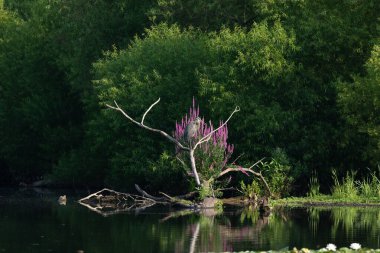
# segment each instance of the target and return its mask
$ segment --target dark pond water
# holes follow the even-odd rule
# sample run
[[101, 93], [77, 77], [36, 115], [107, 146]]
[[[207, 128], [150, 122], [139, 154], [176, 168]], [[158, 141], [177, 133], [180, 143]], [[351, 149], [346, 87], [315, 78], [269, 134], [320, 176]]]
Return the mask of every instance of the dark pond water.
[[347, 246], [353, 242], [357, 242], [366, 247], [380, 248], [380, 208], [350, 208], [344, 207], [308, 209], [304, 208], [276, 210], [268, 217], [260, 217], [257, 212], [247, 209], [236, 209], [226, 208], [224, 214], [215, 216], [181, 212], [172, 212], [166, 209], [151, 208], [139, 213], [125, 213], [104, 217], [85, 208], [75, 202], [81, 195], [70, 195], [66, 206], [59, 205], [57, 201], [60, 192], [53, 193], [47, 191], [23, 190], [9, 190], [0, 190], [0, 252], [89, 252], [93, 253], [100, 252], [114, 253], [123, 252], [208, 252], [279, 249], [297, 247], [322, 248], [328, 243], [335, 243], [338, 247]]

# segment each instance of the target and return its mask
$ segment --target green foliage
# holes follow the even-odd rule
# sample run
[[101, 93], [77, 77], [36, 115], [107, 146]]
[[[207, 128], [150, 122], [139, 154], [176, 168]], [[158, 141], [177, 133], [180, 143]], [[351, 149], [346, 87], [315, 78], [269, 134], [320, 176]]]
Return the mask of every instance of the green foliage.
[[[96, 141], [92, 139], [82, 142], [83, 130], [91, 113], [96, 113], [97, 107], [89, 100], [92, 92], [90, 71], [92, 62], [99, 57], [104, 49], [111, 48], [112, 44], [125, 43], [146, 25], [145, 9], [152, 5], [151, 1], [115, 1], [111, 4], [106, 1], [16, 1], [10, 0], [5, 2], [5, 8], [16, 13], [1, 10], [0, 26], [5, 29], [0, 29], [0, 77], [1, 81], [0, 92], [0, 136], [1, 140], [0, 157], [18, 181], [31, 181], [52, 172], [60, 181], [65, 181], [79, 174], [82, 182], [87, 180], [98, 184], [104, 182], [104, 173], [99, 173], [99, 167], [106, 163], [97, 164], [99, 153], [91, 147]], [[96, 164], [96, 170], [90, 166]], [[127, 11], [134, 15], [126, 15]], [[76, 167], [80, 168], [77, 174]]]
[[280, 24], [276, 23], [273, 27], [269, 27], [265, 22], [254, 26], [247, 30], [243, 28], [223, 29], [218, 33], [212, 33], [208, 42], [212, 62], [199, 71], [200, 92], [209, 102], [209, 106], [213, 117], [220, 118], [235, 105], [241, 105], [241, 111], [229, 125], [232, 130], [230, 135], [233, 143], [238, 143], [238, 152], [243, 151], [250, 155], [245, 158], [252, 161], [261, 155], [267, 154], [281, 143], [282, 131], [292, 132], [287, 127], [293, 127], [297, 112], [288, 109], [289, 99], [293, 100], [292, 84], [281, 81], [293, 72], [295, 66], [286, 59], [296, 49], [294, 45], [294, 37], [286, 32]]
[[168, 192], [178, 194], [188, 191], [189, 184], [187, 181], [187, 177], [183, 169], [181, 164], [167, 152], [163, 152], [158, 160], [153, 162], [148, 166], [148, 171], [146, 171], [146, 181], [149, 187], [149, 190], [152, 191], [159, 192], [157, 191]]
[[315, 197], [319, 195], [320, 193], [320, 185], [318, 179], [318, 177], [316, 171], [312, 171], [312, 172], [309, 183], [309, 189], [307, 195], [309, 197]]
[[274, 198], [280, 198], [284, 197], [289, 196], [292, 187], [293, 179], [291, 175], [290, 176], [291, 167], [288, 163], [287, 159], [284, 153], [280, 150], [276, 150], [273, 156], [270, 161], [262, 162], [260, 167], [263, 175], [268, 183]]
[[[255, 23], [265, 20], [272, 20], [277, 19], [283, 15], [283, 10], [279, 7], [284, 7], [283, 1], [263, 0], [255, 0], [241, 1], [227, 0], [223, 1], [215, 0], [199, 0], [195, 2], [193, 1], [179, 0], [175, 1], [167, 0], [158, 0], [158, 5], [151, 9], [150, 14], [152, 20], [157, 21], [164, 21], [172, 24], [175, 23], [179, 24], [184, 27], [191, 26], [210, 31], [220, 29], [221, 25], [226, 26], [233, 27], [237, 25], [248, 27]], [[287, 4], [291, 6], [297, 1], [286, 1], [291, 3]]]
[[[5, 0], [0, 12], [0, 164], [19, 181], [31, 181], [50, 174], [62, 182], [81, 184], [105, 184], [132, 189], [134, 183], [149, 184], [155, 189], [164, 178], [164, 172], [154, 181], [152, 168], [167, 168], [173, 165], [174, 175], [181, 170], [159, 155], [174, 149], [167, 142], [158, 136], [135, 127], [118, 114], [105, 109], [104, 105], [115, 100], [134, 117], [142, 114], [147, 107], [160, 96], [162, 102], [147, 116], [146, 123], [171, 133], [174, 123], [186, 110], [194, 95], [198, 98], [205, 117], [215, 122], [225, 118], [236, 105], [240, 105], [241, 111], [229, 125], [231, 131], [229, 138], [237, 154], [246, 154], [239, 162], [244, 163], [273, 155], [272, 151], [280, 147], [288, 157], [286, 163], [277, 159], [263, 166], [275, 189], [283, 177], [301, 180], [312, 171], [318, 171], [322, 191], [327, 188], [331, 167], [343, 172], [355, 169], [360, 177], [365, 178], [371, 173], [362, 168], [378, 166], [380, 157], [379, 110], [380, 56], [378, 20], [380, 7], [377, 0], [344, 0], [340, 1], [320, 0], [295, 0], [201, 1], [79, 0], [56, 1], [46, 0]], [[213, 161], [203, 156], [204, 164], [200, 169], [206, 178], [213, 177], [209, 169]], [[372, 178], [362, 182], [361, 192], [365, 195], [369, 194]], [[215, 155], [222, 158], [222, 150], [215, 150]], [[297, 184], [306, 186], [308, 182], [301, 181]]]
[[0, 153], [17, 180], [31, 180], [50, 172], [53, 165], [57, 163], [61, 154], [72, 145], [75, 145], [75, 140], [78, 136], [78, 131], [72, 126], [76, 124], [75, 114], [78, 104], [73, 101], [73, 95], [63, 81], [63, 74], [46, 50], [47, 37], [42, 27], [33, 25], [15, 18], [11, 21], [12, 14], [0, 11], [5, 20], [0, 23], [6, 27], [1, 34], [0, 45], [0, 78], [1, 82], [0, 99], [0, 136], [2, 144], [0, 148]]
[[223, 183], [216, 181], [212, 178], [208, 180], [203, 180], [201, 186], [196, 187], [197, 192], [198, 191], [200, 200], [203, 200], [208, 197], [219, 198], [223, 196], [223, 192], [221, 190]]
[[[146, 124], [170, 133], [174, 130], [175, 123], [183, 114], [191, 103], [191, 98], [197, 93], [196, 70], [202, 62], [206, 62], [207, 57], [203, 39], [198, 37], [197, 32], [192, 30], [182, 31], [176, 26], [169, 27], [164, 24], [146, 30], [145, 39], [136, 38], [126, 50], [116, 50], [106, 52], [104, 58], [94, 65], [96, 79], [94, 83], [100, 105], [111, 103], [115, 100], [129, 113], [134, 117], [139, 117], [149, 106], [153, 102], [160, 96], [162, 101], [146, 118]], [[111, 184], [126, 184], [126, 175], [132, 179], [151, 164], [155, 162], [158, 158], [157, 154], [161, 153], [165, 150], [174, 149], [171, 143], [157, 135], [138, 128], [120, 115], [113, 111], [103, 110], [101, 114], [96, 116], [90, 129], [91, 133], [108, 147], [110, 156], [107, 157], [113, 170], [109, 175], [116, 174], [121, 176], [108, 178]], [[106, 139], [102, 134], [107, 131], [113, 131]], [[120, 136], [129, 136], [121, 139]]]
[[359, 138], [362, 142], [360, 146], [364, 146], [360, 152], [364, 159], [371, 161], [370, 166], [377, 167], [380, 159], [380, 74], [380, 45], [378, 44], [373, 47], [371, 56], [365, 65], [367, 72], [367, 74], [363, 76], [353, 76], [353, 83], [339, 83], [339, 102], [344, 116], [348, 125], [346, 134], [348, 139], [347, 138], [345, 145], [350, 148], [354, 145], [356, 145]]
[[[342, 144], [347, 141], [342, 120], [342, 115], [337, 104], [337, 79], [351, 81], [352, 74], [363, 74], [363, 65], [368, 58], [374, 41], [379, 36], [378, 23], [378, 15], [380, 8], [376, 0], [365, 1], [355, 0], [346, 0], [337, 2], [326, 0], [319, 0], [315, 1], [297, 1], [298, 5], [286, 9], [285, 22], [287, 29], [292, 29], [297, 38], [296, 43], [300, 49], [294, 57], [302, 68], [295, 81], [307, 87], [308, 102], [301, 105], [302, 117], [302, 130], [297, 131], [302, 137], [295, 155], [287, 150], [289, 155], [306, 164], [309, 169], [316, 169], [325, 182], [329, 182], [328, 178], [332, 167], [338, 167], [344, 170], [351, 170], [365, 167], [370, 159], [366, 158], [356, 159], [361, 151], [361, 142], [365, 141], [362, 137], [357, 138], [352, 145], [342, 148]], [[296, 154], [302, 154], [301, 158]], [[291, 150], [295, 148], [288, 146]], [[350, 141], [354, 140], [350, 137]]]
[[345, 177], [344, 177], [342, 182], [339, 181], [337, 174], [333, 169], [332, 174], [334, 182], [334, 186], [332, 188], [332, 196], [336, 198], [340, 198], [344, 199], [353, 200], [361, 198], [365, 199], [367, 201], [370, 199], [376, 199], [380, 198], [380, 181], [375, 172], [371, 173], [370, 177], [362, 180], [355, 180], [356, 172], [350, 171], [352, 172], [347, 172]]
[[206, 151], [200, 148], [195, 151], [196, 164], [199, 166], [197, 168], [202, 177], [202, 180], [208, 180], [214, 178], [219, 175], [223, 168], [223, 163], [225, 159], [225, 152], [224, 148], [217, 145], [212, 145], [211, 144], [207, 152], [204, 152]]
[[356, 173], [352, 171], [347, 173], [342, 182], [341, 184], [339, 181], [335, 170], [333, 170], [332, 173], [333, 178], [334, 182], [334, 185], [332, 189], [332, 196], [338, 198], [344, 198], [353, 199], [357, 198], [359, 193], [357, 187], [356, 188], [355, 175]]
[[362, 181], [358, 181], [357, 183], [360, 193], [361, 196], [365, 198], [380, 198], [380, 180], [378, 176], [377, 176], [375, 172], [372, 172], [369, 178], [365, 179]]
[[208, 197], [212, 197], [214, 196], [214, 192], [212, 186], [212, 182], [206, 181], [204, 181], [200, 187], [198, 189], [199, 195], [199, 199], [202, 200]]
[[259, 196], [260, 198], [262, 190], [261, 186], [262, 187], [256, 180], [252, 180], [251, 184], [245, 184], [244, 181], [240, 181], [240, 188], [242, 192], [244, 197], [250, 200], [256, 200]]
[[[284, 1], [279, 0], [261, 1], [254, 0], [237, 3], [233, 1], [199, 1], [195, 3], [186, 1], [170, 1], [162, 0], [153, 10], [154, 18], [186, 27], [190, 25], [206, 31], [216, 31], [217, 36], [232, 30], [237, 26], [256, 32], [251, 40], [237, 36], [238, 32], [229, 32], [220, 39], [220, 43], [212, 46], [217, 52], [214, 66], [200, 71], [201, 93], [210, 100], [210, 110], [216, 118], [236, 103], [243, 104], [247, 111], [241, 113], [241, 119], [235, 122], [236, 136], [231, 136], [234, 143], [239, 143], [238, 150], [250, 154], [247, 160], [259, 159], [263, 154], [268, 155], [273, 148], [279, 146], [285, 150], [294, 164], [304, 169], [298, 172], [308, 176], [308, 170], [316, 170], [328, 173], [334, 166], [355, 169], [371, 161], [372, 165], [379, 159], [367, 156], [357, 159], [352, 155], [360, 151], [364, 137], [360, 136], [354, 138], [345, 136], [344, 126], [336, 100], [337, 94], [336, 79], [351, 81], [351, 74], [363, 74], [363, 64], [367, 59], [375, 40], [379, 36], [378, 21], [379, 6], [376, 0], [365, 1], [349, 0], [334, 2], [328, 0]], [[275, 34], [266, 37], [262, 29], [256, 29], [265, 25]], [[279, 36], [279, 22], [285, 36]], [[266, 47], [261, 47], [259, 42], [265, 40]], [[280, 78], [276, 79], [270, 73], [277, 73]], [[348, 140], [352, 145], [342, 147]], [[246, 49], [243, 39], [252, 51]], [[283, 56], [284, 60], [278, 62], [279, 56]], [[290, 42], [285, 40], [286, 36], [290, 38]], [[271, 39], [279, 43], [272, 43]]]

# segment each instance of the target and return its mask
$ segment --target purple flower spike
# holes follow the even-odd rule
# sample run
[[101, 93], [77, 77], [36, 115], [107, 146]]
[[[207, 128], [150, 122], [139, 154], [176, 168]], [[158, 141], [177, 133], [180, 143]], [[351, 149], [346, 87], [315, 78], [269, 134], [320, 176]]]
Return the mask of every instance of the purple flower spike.
[[[225, 168], [226, 165], [234, 150], [234, 146], [229, 144], [228, 143], [228, 129], [227, 124], [223, 126], [211, 135], [210, 141], [202, 143], [196, 151], [196, 163], [201, 166], [200, 171], [202, 175], [209, 174], [218, 173]], [[182, 143], [185, 143], [184, 136], [185, 130], [188, 124], [200, 116], [200, 110], [193, 96], [192, 107], [190, 107], [188, 113], [183, 116], [181, 120], [176, 122], [175, 131], [173, 135], [175, 139]], [[201, 118], [199, 129], [193, 138], [195, 143], [202, 138], [214, 130], [214, 126], [210, 120], [207, 124], [204, 118]], [[223, 121], [219, 121], [219, 126], [223, 125]], [[177, 154], [181, 151], [176, 147]], [[242, 172], [246, 174], [246, 172], [242, 170]]]

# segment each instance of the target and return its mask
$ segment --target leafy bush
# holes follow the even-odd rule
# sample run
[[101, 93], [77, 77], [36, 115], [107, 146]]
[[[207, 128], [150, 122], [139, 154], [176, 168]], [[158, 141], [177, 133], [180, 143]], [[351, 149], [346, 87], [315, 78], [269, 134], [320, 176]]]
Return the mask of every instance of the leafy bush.
[[257, 200], [257, 198], [261, 196], [262, 189], [260, 184], [255, 180], [252, 180], [251, 184], [245, 184], [244, 181], [240, 181], [240, 188], [242, 192], [244, 197], [250, 200]]
[[291, 171], [291, 166], [290, 166], [285, 153], [281, 149], [277, 149], [273, 152], [273, 156], [270, 161], [262, 162], [260, 167], [263, 175], [266, 179], [272, 192], [274, 198], [279, 198], [288, 196], [290, 193], [293, 180], [292, 176], [290, 175]]
[[148, 169], [145, 173], [146, 178], [146, 182], [148, 186], [147, 190], [154, 192], [158, 192], [160, 191], [165, 192], [169, 192], [175, 194], [179, 194], [188, 191], [190, 186], [186, 172], [183, 169], [181, 164], [168, 152], [164, 152], [157, 161], [151, 162], [148, 167]]

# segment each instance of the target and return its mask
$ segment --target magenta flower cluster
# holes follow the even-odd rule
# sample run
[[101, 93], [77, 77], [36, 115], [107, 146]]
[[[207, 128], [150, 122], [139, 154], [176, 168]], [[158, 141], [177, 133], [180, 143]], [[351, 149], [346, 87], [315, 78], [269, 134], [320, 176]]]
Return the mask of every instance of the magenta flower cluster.
[[[228, 129], [226, 124], [211, 135], [211, 140], [200, 145], [200, 148], [203, 153], [211, 157], [215, 148], [222, 149], [224, 153], [224, 158], [221, 165], [221, 169], [225, 166], [228, 160], [231, 156], [234, 149], [234, 144], [227, 144], [228, 134]], [[200, 109], [199, 111], [199, 106], [196, 106], [196, 102], [193, 97], [193, 103], [189, 110], [189, 114], [187, 114], [182, 118], [180, 122], [176, 122], [176, 129], [174, 133], [174, 137], [179, 141], [183, 141], [183, 138], [186, 127], [189, 123], [199, 117]], [[203, 117], [200, 124], [199, 130], [195, 138], [195, 142], [199, 140], [210, 133], [215, 129], [210, 121], [207, 125]], [[219, 126], [223, 125], [223, 121], [219, 122]]]

